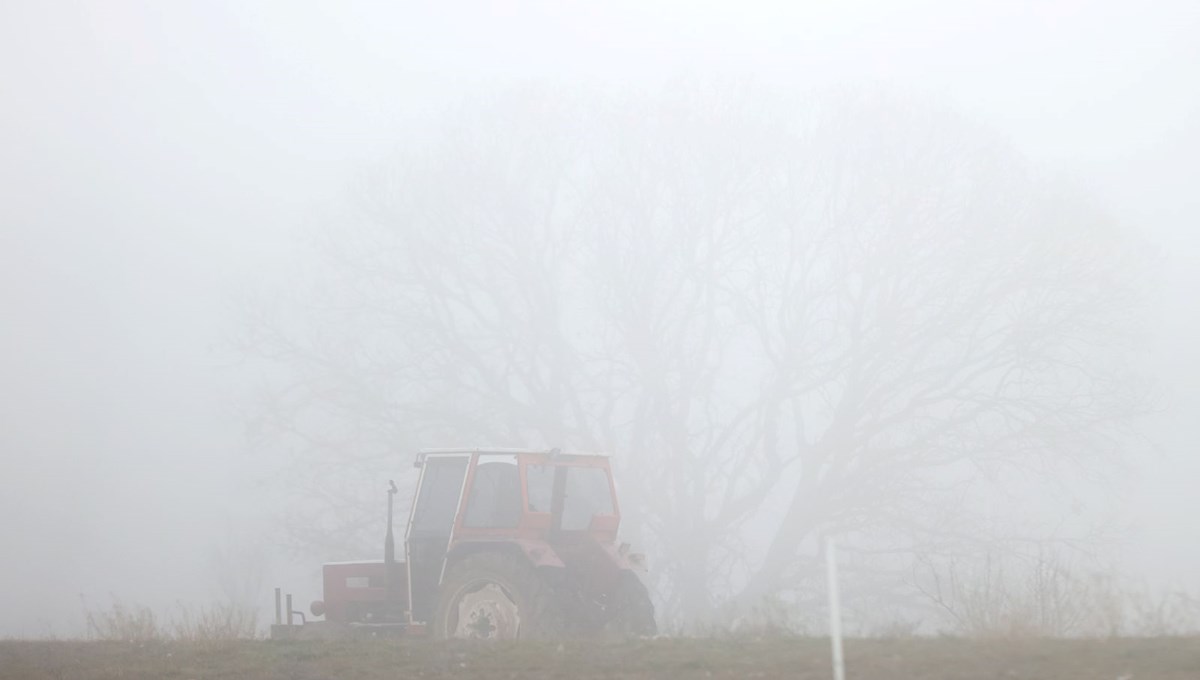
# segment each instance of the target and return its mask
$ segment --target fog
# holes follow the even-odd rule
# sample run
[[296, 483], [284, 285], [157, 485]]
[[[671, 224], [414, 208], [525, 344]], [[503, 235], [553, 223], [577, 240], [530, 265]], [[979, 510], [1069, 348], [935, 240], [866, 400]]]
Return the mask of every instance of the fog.
[[[80, 635], [83, 604], [119, 599], [159, 607], [213, 599], [232, 589], [259, 588], [264, 609], [276, 584], [316, 598], [315, 569], [321, 559], [378, 558], [297, 545], [296, 519], [328, 506], [310, 503], [309, 455], [260, 427], [264, 393], [296, 374], [245, 349], [254, 310], [296, 303], [323, 280], [322, 244], [340, 238], [372, 177], [438, 140], [455, 113], [524, 91], [653, 99], [681, 82], [753, 82], [754, 91], [801, 99], [845, 90], [892, 93], [955, 115], [1027, 165], [1027, 174], [1069, 185], [1122, 230], [1153, 272], [1140, 276], [1136, 342], [1119, 360], [1154, 378], [1153, 414], [1138, 421], [1117, 462], [1098, 462], [1105, 478], [1077, 492], [1080, 522], [1113, 529], [1101, 548], [1130, 576], [1166, 588], [1196, 588], [1200, 564], [1197, 497], [1200, 318], [1192, 291], [1200, 289], [1200, 199], [1192, 186], [1200, 156], [1199, 9], [1187, 2], [942, 2], [742, 3], [621, 2], [574, 8], [558, 3], [441, 3], [437, 7], [380, 3], [6, 3], [0, 10], [0, 313], [0, 547], [0, 636]], [[411, 480], [410, 449], [424, 423], [398, 423], [395, 457], [382, 460], [357, 512], [380, 517], [386, 479]], [[328, 320], [299, 304], [285, 311], [300, 329]], [[1066, 488], [1084, 476], [1077, 470], [1056, 478]], [[484, 122], [478, 135], [504, 135]], [[514, 442], [448, 441], [447, 446]], [[230, 569], [247, 575], [229, 586]]]

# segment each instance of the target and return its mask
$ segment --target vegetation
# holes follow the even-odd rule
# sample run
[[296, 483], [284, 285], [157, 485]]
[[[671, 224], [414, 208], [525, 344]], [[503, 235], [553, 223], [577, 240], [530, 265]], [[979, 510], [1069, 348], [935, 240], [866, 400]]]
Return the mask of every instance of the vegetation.
[[178, 602], [165, 618], [157, 615], [151, 608], [141, 605], [128, 605], [114, 597], [108, 609], [94, 609], [84, 602], [84, 613], [88, 639], [97, 641], [158, 642], [171, 640], [198, 643], [208, 643], [257, 638], [260, 632], [257, 612], [253, 608], [229, 603], [217, 603], [205, 606], [191, 606]]
[[[243, 678], [253, 680], [292, 678], [614, 678], [829, 678], [829, 642], [825, 638], [796, 634], [803, 627], [783, 603], [775, 599], [722, 629], [711, 628], [703, 638], [662, 638], [609, 642], [567, 641], [478, 644], [407, 639], [271, 641], [260, 639], [253, 611], [227, 605], [192, 608], [178, 603], [165, 618], [140, 605], [127, 605], [114, 598], [108, 609], [84, 608], [90, 640], [0, 641], [0, 680], [86, 680], [114, 678]], [[918, 627], [902, 620], [863, 632], [845, 642], [849, 676], [855, 680], [914, 678], [966, 680], [1008, 678], [1195, 680], [1200, 674], [1200, 600], [1181, 592], [1162, 596], [1075, 576], [1049, 560], [1021, 578], [995, 561], [988, 566], [990, 576], [959, 570], [955, 588], [946, 583], [935, 597], [954, 610], [957, 635], [916, 635]], [[1072, 621], [1073, 628], [1047, 628], [1044, 621]], [[1061, 608], [1058, 619], [1043, 611], [1053, 602]], [[1076, 638], [1049, 637], [1069, 632]], [[1065, 616], [1083, 609], [1087, 615]]]
[[[622, 678], [829, 678], [829, 641], [818, 638], [774, 638], [770, 639], [657, 639], [608, 644], [554, 643], [446, 644], [422, 641], [368, 640], [333, 642], [228, 642], [215, 646], [183, 642], [0, 642], [0, 678], [74, 680], [150, 678], [241, 678], [251, 680], [294, 678]], [[972, 640], [952, 638], [923, 638], [899, 640], [849, 639], [846, 646], [848, 676], [854, 680], [890, 680], [901, 678], [972, 680], [1052, 678], [1060, 680], [1136, 678], [1140, 680], [1193, 680], [1200, 675], [1200, 638], [1131, 639], [1104, 641], [1062, 640]]]
[[1111, 571], [1089, 571], [1078, 568], [1055, 554], [1043, 554], [1028, 562], [993, 554], [969, 566], [952, 563], [930, 567], [925, 575], [917, 579], [929, 597], [946, 616], [948, 627], [957, 634], [980, 638], [1171, 636], [1200, 634], [1200, 597], [1187, 590], [1162, 590], [1123, 581]]

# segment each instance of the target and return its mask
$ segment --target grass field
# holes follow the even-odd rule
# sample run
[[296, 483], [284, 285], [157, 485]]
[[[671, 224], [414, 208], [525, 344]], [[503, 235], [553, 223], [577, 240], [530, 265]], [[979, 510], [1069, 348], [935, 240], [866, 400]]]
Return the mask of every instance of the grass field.
[[[819, 639], [736, 640], [662, 639], [608, 644], [565, 643], [457, 644], [387, 640], [288, 642], [254, 641], [219, 643], [148, 642], [141, 643], [58, 641], [0, 641], [0, 678], [72, 680], [111, 679], [294, 679], [298, 680], [412, 678], [583, 678], [673, 679], [678, 678], [830, 678], [828, 641]], [[1159, 638], [1107, 640], [974, 640], [932, 638], [892, 640], [847, 640], [847, 680], [941, 679], [984, 680], [1044, 679], [1057, 680], [1200, 680], [1200, 638]]]

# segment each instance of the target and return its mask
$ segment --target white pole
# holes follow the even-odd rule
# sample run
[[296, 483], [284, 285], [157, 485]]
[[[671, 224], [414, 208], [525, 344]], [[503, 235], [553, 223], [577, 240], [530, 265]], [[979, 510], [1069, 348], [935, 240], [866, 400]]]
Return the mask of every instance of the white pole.
[[840, 603], [836, 557], [836, 548], [833, 540], [827, 538], [825, 544], [830, 616], [830, 633], [832, 649], [832, 659], [834, 680], [845, 680], [844, 662], [842, 640]]

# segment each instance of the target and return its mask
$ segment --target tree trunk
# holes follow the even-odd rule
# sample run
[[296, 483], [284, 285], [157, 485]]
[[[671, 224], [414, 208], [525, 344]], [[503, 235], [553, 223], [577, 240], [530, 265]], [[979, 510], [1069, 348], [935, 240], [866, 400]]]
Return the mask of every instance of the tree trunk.
[[780, 525], [761, 564], [734, 600], [740, 610], [747, 611], [763, 604], [765, 598], [793, 584], [785, 582], [786, 572], [791, 565], [802, 542], [817, 529], [824, 503], [823, 490], [817, 483], [806, 479], [799, 484]]

